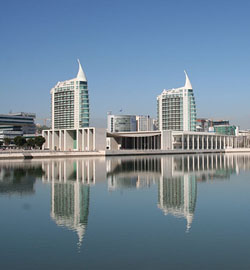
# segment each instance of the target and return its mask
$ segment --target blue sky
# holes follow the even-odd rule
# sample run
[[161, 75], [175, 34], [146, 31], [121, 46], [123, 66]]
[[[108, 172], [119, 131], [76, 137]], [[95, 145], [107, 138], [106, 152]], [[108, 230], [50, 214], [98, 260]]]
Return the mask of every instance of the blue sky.
[[80, 59], [88, 79], [90, 96], [92, 124], [105, 121], [107, 110], [117, 114], [121, 108], [128, 114], [149, 114], [156, 117], [156, 97], [165, 89], [183, 86], [185, 77], [182, 70], [187, 69], [194, 90], [197, 106], [198, 117], [225, 118], [243, 128], [250, 128], [250, 110], [249, 106], [250, 96], [250, 1], [212, 1], [200, 1], [124, 0], [58, 1], [15, 0], [15, 1], [1, 1], [0, 30], [1, 37], [0, 42], [0, 99], [1, 113], [8, 113], [10, 110], [36, 112], [38, 119], [50, 116], [50, 90], [57, 82], [75, 77], [78, 69], [76, 58]]

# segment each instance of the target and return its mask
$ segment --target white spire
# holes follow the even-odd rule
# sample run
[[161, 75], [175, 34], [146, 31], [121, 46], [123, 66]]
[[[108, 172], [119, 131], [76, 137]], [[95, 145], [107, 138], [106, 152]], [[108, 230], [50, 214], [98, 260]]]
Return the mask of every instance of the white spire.
[[76, 78], [80, 81], [87, 81], [85, 74], [80, 63], [79, 59], [77, 59], [77, 60], [79, 64], [79, 68], [78, 73]]
[[193, 89], [191, 83], [185, 70], [184, 71], [186, 78], [186, 80], [184, 88], [187, 89]]

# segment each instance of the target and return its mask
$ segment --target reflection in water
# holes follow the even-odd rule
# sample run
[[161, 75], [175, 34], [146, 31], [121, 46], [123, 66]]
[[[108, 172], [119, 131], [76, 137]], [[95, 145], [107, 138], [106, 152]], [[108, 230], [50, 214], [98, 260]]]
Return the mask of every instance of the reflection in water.
[[34, 193], [34, 184], [37, 177], [41, 177], [44, 183], [51, 183], [51, 216], [57, 225], [65, 227], [77, 233], [78, 237], [78, 246], [80, 247], [87, 229], [90, 200], [90, 188], [98, 182], [107, 180], [108, 190], [112, 191], [119, 190], [126, 190], [134, 188], [148, 188], [154, 185], [158, 185], [158, 197], [156, 201], [158, 208], [166, 215], [170, 215], [180, 218], [185, 218], [187, 222], [186, 231], [189, 231], [193, 222], [198, 192], [197, 187], [197, 182], [214, 181], [219, 181], [223, 179], [229, 179], [231, 174], [237, 174], [242, 170], [250, 170], [250, 155], [244, 154], [206, 154], [208, 155], [158, 156], [124, 157], [120, 157], [84, 159], [64, 159], [23, 162], [0, 162], [0, 193], [15, 194], [30, 194]]
[[21, 163], [18, 162], [8, 163], [5, 162], [0, 165], [0, 193], [3, 194], [14, 195], [12, 194], [26, 195], [35, 193], [34, 184], [37, 178], [42, 176], [44, 172], [43, 172], [41, 164]]
[[159, 181], [158, 190], [158, 207], [163, 211], [165, 215], [170, 214], [174, 215], [176, 217], [182, 217], [186, 218], [187, 222], [187, 232], [191, 227], [192, 222], [195, 209], [196, 200], [197, 196], [197, 185], [195, 176], [184, 175], [179, 177], [173, 178], [169, 178], [161, 177]]
[[141, 158], [133, 157], [128, 158], [117, 158], [107, 159], [106, 167], [108, 184], [108, 188], [110, 191], [118, 189], [135, 188], [140, 188], [149, 187], [153, 184], [155, 184], [159, 177], [161, 170], [161, 163], [159, 157], [145, 157]]
[[52, 195], [51, 216], [59, 226], [64, 226], [72, 230], [76, 231], [79, 239], [78, 246], [80, 247], [83, 239], [88, 221], [89, 207], [89, 199], [90, 187], [81, 183], [77, 182], [69, 183], [58, 183], [54, 182], [52, 185]]
[[[84, 237], [88, 222], [90, 194], [90, 185], [94, 185], [97, 179], [101, 178], [105, 179], [104, 172], [100, 172], [101, 167], [104, 169], [104, 159], [74, 160], [53, 160], [49, 162], [44, 161], [42, 165], [45, 171], [43, 181], [51, 183], [51, 216], [57, 225], [65, 227], [76, 232], [78, 236], [78, 247], [80, 248]], [[96, 168], [98, 168], [98, 173], [96, 169]]]
[[187, 220], [186, 231], [188, 232], [191, 227], [194, 215], [197, 197], [197, 181], [207, 181], [225, 179], [229, 179], [230, 175], [234, 173], [239, 173], [240, 170], [250, 169], [250, 155], [246, 154], [236, 155], [209, 154], [205, 155], [184, 155], [180, 156], [176, 155], [160, 157], [156, 156], [144, 157], [129, 157], [111, 158], [107, 159], [107, 172], [108, 186], [109, 190], [117, 190], [122, 189], [148, 187], [152, 184], [158, 184], [158, 207], [162, 210], [165, 215], [170, 214], [179, 218], [184, 218]]
[[[0, 161], [0, 177], [1, 227], [1, 269], [16, 269], [21, 267], [19, 258], [29, 258], [29, 268], [65, 269], [63, 268], [109, 269], [112, 262], [113, 268], [123, 268], [138, 269], [139, 264], [148, 269], [184, 268], [189, 269], [197, 269], [197, 262], [201, 269], [227, 268], [234, 269], [246, 269], [250, 262], [247, 248], [249, 244], [248, 240], [250, 219], [248, 213], [250, 201], [248, 191], [250, 187], [249, 177], [250, 172], [242, 172], [250, 169], [250, 154], [213, 154], [205, 155], [116, 157], [89, 159], [61, 159], [33, 161], [9, 162]], [[56, 242], [59, 235], [61, 246]], [[32, 193], [36, 192], [35, 196], [26, 196]], [[52, 204], [43, 203], [48, 199]], [[189, 231], [189, 236], [185, 235], [184, 231]], [[51, 260], [43, 261], [50, 256]], [[208, 254], [213, 260], [208, 260]], [[4, 194], [11, 194], [10, 198]]]

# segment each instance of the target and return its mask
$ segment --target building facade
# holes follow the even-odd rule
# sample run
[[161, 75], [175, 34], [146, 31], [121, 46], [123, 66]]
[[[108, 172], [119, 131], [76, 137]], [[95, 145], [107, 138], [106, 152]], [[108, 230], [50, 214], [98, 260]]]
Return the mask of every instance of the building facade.
[[107, 119], [107, 128], [108, 132], [127, 132], [136, 131], [137, 126], [136, 123], [136, 116], [134, 115], [114, 115], [108, 114]]
[[204, 132], [214, 132], [219, 134], [228, 135], [233, 135], [238, 136], [238, 127], [229, 123], [229, 120], [215, 120], [203, 118], [198, 118], [196, 124], [197, 124], [196, 129], [197, 131]]
[[229, 135], [233, 135], [237, 136], [238, 134], [238, 127], [237, 127], [233, 125], [215, 125], [214, 127], [214, 131], [219, 134]]
[[1, 114], [0, 117], [0, 141], [3, 141], [5, 137], [6, 138], [14, 139], [17, 136], [31, 135], [34, 136], [36, 132], [36, 128], [35, 121], [36, 115], [33, 113], [29, 113], [21, 112], [19, 113]]
[[129, 132], [107, 133], [107, 150], [164, 150], [188, 150], [200, 152], [207, 152], [235, 148], [239, 147], [239, 142], [236, 136], [218, 134], [211, 132], [174, 131], [168, 130], [163, 131], [133, 132]]
[[154, 119], [149, 116], [150, 115], [138, 115], [137, 117], [136, 115], [137, 131], [151, 131], [156, 130], [156, 128], [154, 124]]
[[78, 59], [79, 66], [79, 70], [76, 78], [69, 80], [57, 83], [55, 87], [51, 89], [51, 93], [52, 129], [69, 129], [73, 128], [77, 129], [80, 128], [89, 127], [89, 121], [90, 117], [89, 112], [89, 102], [88, 85], [86, 77], [79, 60]]
[[157, 98], [157, 115], [158, 125], [159, 130], [165, 130], [188, 131], [196, 131], [196, 107], [194, 95], [192, 86], [187, 74], [184, 70], [186, 79], [185, 87], [175, 88], [168, 90], [164, 89], [162, 93]]

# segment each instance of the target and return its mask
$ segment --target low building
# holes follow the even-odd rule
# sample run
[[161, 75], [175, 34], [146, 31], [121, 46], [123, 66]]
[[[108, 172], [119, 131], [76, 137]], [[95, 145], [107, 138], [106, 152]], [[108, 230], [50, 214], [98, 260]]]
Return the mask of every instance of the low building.
[[234, 125], [230, 125], [229, 120], [215, 120], [204, 118], [198, 118], [197, 121], [197, 125], [196, 127], [197, 131], [202, 132], [213, 132], [225, 135], [233, 135], [237, 136], [238, 134], [238, 127]]
[[228, 148], [238, 148], [238, 141], [236, 136], [232, 136], [213, 133], [208, 132], [174, 131], [167, 130], [165, 131], [131, 132], [107, 133], [107, 150], [165, 150], [201, 150], [199, 151], [208, 150], [220, 150]]
[[136, 125], [136, 116], [134, 115], [116, 115], [108, 114], [107, 119], [107, 128], [108, 132], [127, 132], [136, 131], [137, 126]]
[[3, 141], [5, 137], [6, 138], [14, 139], [17, 136], [34, 136], [36, 132], [36, 128], [35, 121], [36, 116], [34, 113], [30, 113], [20, 112], [21, 113], [0, 114], [0, 141]]
[[43, 149], [61, 151], [105, 151], [106, 147], [106, 130], [101, 128], [82, 128], [78, 129], [65, 129], [43, 130], [42, 135], [46, 141], [43, 146]]
[[214, 125], [213, 128], [214, 128], [214, 132], [219, 133], [217, 134], [232, 135], [236, 135], [237, 137], [238, 133], [238, 127], [237, 127], [233, 125]]

